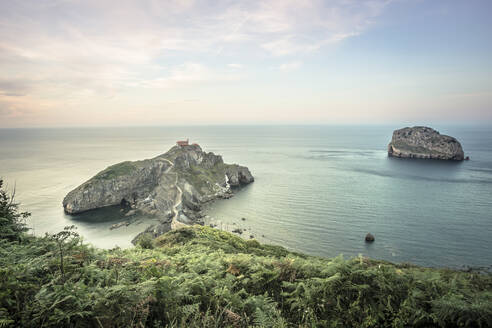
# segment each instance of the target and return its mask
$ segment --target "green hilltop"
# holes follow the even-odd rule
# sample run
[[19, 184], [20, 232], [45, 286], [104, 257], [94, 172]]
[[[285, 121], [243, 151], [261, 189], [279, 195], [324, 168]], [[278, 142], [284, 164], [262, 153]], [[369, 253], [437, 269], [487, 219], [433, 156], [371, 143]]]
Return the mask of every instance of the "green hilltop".
[[492, 326], [492, 277], [489, 273], [465, 272], [443, 269], [424, 268], [406, 264], [396, 264], [360, 257], [346, 260], [341, 257], [327, 259], [290, 252], [279, 246], [263, 245], [254, 240], [244, 240], [229, 233], [202, 226], [187, 227], [166, 233], [154, 240], [144, 238], [136, 248], [104, 250], [91, 247], [70, 226], [58, 233], [39, 237], [29, 236], [21, 222], [29, 215], [21, 212], [2, 188], [0, 182], [0, 327], [488, 327]]

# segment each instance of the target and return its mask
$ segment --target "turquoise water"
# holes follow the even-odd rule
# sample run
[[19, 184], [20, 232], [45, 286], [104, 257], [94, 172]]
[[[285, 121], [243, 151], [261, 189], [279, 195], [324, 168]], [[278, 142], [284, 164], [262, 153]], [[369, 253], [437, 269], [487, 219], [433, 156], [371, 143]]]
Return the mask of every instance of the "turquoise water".
[[[108, 227], [122, 219], [117, 210], [96, 211], [75, 217], [64, 215], [61, 202], [66, 193], [107, 166], [125, 160], [135, 160], [153, 157], [168, 150], [177, 139], [187, 138], [200, 144], [204, 150], [221, 154], [226, 162], [247, 165], [257, 180], [244, 188], [234, 198], [217, 202], [207, 208], [208, 220], [223, 229], [246, 228], [245, 239], [252, 235], [260, 241], [283, 245], [290, 249], [328, 257], [343, 253], [345, 257], [364, 255], [396, 262], [409, 262], [429, 266], [491, 266], [492, 260], [492, 128], [483, 126], [434, 126], [442, 133], [454, 136], [460, 140], [470, 161], [460, 163], [387, 158], [386, 148], [395, 126], [221, 126], [214, 127], [89, 128], [85, 129], [0, 129], [0, 174], [11, 188], [16, 185], [16, 199], [33, 214], [29, 224], [38, 235], [59, 230], [74, 223], [87, 241], [101, 247], [130, 246], [130, 240], [152, 222], [152, 218], [140, 218], [137, 223], [112, 231]], [[373, 244], [368, 245], [362, 240], [368, 231], [377, 237]]]

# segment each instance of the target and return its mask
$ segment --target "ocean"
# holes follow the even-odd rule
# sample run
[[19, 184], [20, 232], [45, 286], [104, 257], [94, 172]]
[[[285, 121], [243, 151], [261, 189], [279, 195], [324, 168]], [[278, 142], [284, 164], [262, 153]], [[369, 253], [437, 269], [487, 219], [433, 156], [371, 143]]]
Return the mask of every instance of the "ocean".
[[[130, 247], [132, 238], [156, 220], [147, 216], [128, 226], [110, 231], [110, 226], [124, 219], [118, 210], [106, 209], [73, 216], [64, 214], [61, 201], [68, 192], [108, 166], [123, 161], [150, 158], [165, 152], [179, 139], [189, 139], [200, 144], [204, 150], [221, 154], [227, 163], [236, 163], [248, 166], [257, 181], [240, 190], [232, 199], [218, 201], [206, 207], [207, 222], [225, 230], [244, 228], [243, 238], [253, 237], [262, 242], [281, 245], [289, 249], [323, 257], [333, 257], [343, 253], [346, 258], [361, 255], [394, 262], [408, 262], [425, 266], [461, 268], [465, 266], [488, 267], [492, 266], [492, 128], [485, 126], [432, 126], [442, 133], [457, 137], [471, 161], [451, 162], [387, 158], [387, 148], [393, 130], [404, 126], [217, 126], [21, 129], [0, 129], [0, 174], [10, 191], [15, 188], [17, 201], [33, 215], [27, 223], [35, 235], [53, 233], [74, 224], [85, 241], [99, 247]], [[374, 243], [366, 244], [363, 239], [368, 231], [377, 237]]]

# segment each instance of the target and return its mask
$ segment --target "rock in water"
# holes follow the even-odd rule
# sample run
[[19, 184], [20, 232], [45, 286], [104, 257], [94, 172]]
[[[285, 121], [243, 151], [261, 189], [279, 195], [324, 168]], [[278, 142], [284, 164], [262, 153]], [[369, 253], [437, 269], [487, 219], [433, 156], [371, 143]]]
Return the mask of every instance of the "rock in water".
[[428, 127], [418, 127], [408, 127], [394, 131], [391, 141], [388, 146], [388, 156], [392, 157], [409, 158], [452, 160], [460, 161], [464, 159], [464, 153], [461, 144], [454, 138], [446, 135], [442, 135], [437, 131]]
[[[121, 205], [145, 213], [155, 215], [162, 218], [161, 222], [168, 225], [170, 217], [176, 219], [186, 210], [199, 211], [202, 203], [221, 198], [232, 193], [232, 188], [248, 184], [255, 180], [247, 167], [224, 163], [221, 156], [204, 152], [197, 143], [192, 145], [175, 146], [166, 153], [151, 159], [133, 162], [123, 162], [109, 167], [67, 194], [63, 201], [64, 210], [69, 214], [75, 214], [94, 209], [108, 206]], [[158, 228], [156, 233], [161, 232]]]
[[374, 242], [375, 240], [374, 234], [373, 236], [371, 233], [368, 233], [365, 238], [365, 241], [368, 242]]

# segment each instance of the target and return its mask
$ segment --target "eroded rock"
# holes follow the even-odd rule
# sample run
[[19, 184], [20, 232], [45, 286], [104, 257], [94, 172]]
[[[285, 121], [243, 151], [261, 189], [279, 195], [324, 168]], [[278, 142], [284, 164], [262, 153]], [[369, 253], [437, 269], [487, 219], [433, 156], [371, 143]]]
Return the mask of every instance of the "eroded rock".
[[173, 146], [168, 152], [152, 159], [133, 162], [124, 162], [111, 166], [97, 174], [92, 178], [67, 194], [63, 201], [63, 206], [66, 213], [75, 214], [94, 209], [110, 206], [119, 205], [130, 211], [126, 215], [132, 215], [137, 211], [143, 214], [157, 216], [161, 223], [148, 229], [145, 233], [155, 236], [169, 229], [169, 219], [178, 221], [184, 224], [203, 223], [200, 214], [192, 214], [201, 210], [201, 204], [217, 199], [226, 198], [233, 194], [232, 187], [237, 187], [251, 183], [254, 179], [247, 167], [234, 164], [226, 164], [220, 155], [204, 152], [199, 145]]
[[464, 153], [461, 144], [454, 138], [446, 135], [442, 135], [437, 131], [428, 127], [415, 126], [417, 127], [408, 127], [394, 131], [391, 141], [388, 146], [388, 156], [394, 157], [405, 158], [437, 159], [444, 160], [453, 160], [460, 161], [464, 159]]

